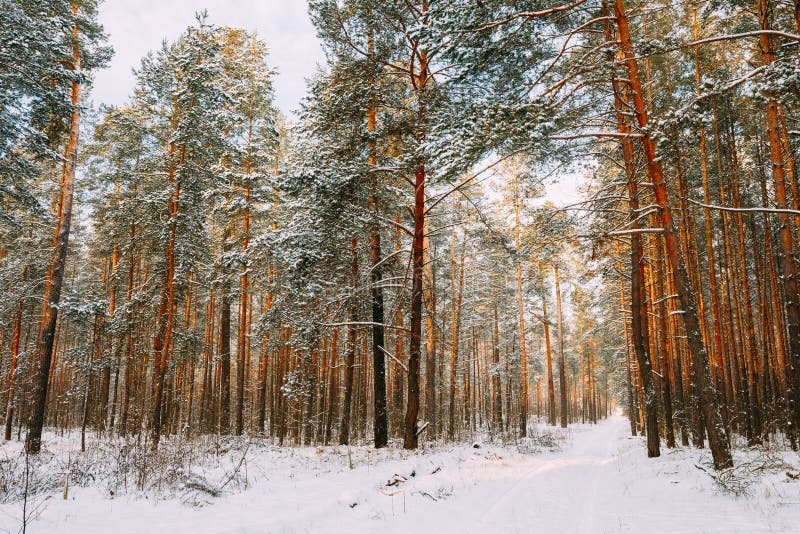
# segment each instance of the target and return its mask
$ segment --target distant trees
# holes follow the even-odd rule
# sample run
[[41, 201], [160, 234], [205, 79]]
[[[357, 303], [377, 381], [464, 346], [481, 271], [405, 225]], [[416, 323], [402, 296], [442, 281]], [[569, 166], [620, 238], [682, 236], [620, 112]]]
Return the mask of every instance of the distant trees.
[[[796, 92], [783, 74], [796, 71], [796, 22], [788, 8], [769, 2], [756, 2], [757, 21], [738, 7], [687, 3], [683, 13], [670, 13], [666, 5], [627, 6], [625, 2], [581, 2], [516, 6], [504, 2], [452, 3], [433, 21], [438, 30], [454, 37], [444, 49], [462, 79], [481, 75], [481, 86], [468, 95], [501, 84], [497, 105], [485, 95], [470, 120], [503, 108], [503, 119], [462, 138], [469, 143], [444, 156], [454, 161], [467, 147], [485, 150], [500, 146], [532, 153], [547, 142], [566, 141], [565, 148], [584, 150], [582, 139], [599, 139], [592, 146], [606, 147], [615, 138], [623, 150], [614, 156], [628, 190], [614, 193], [618, 186], [598, 185], [596, 207], [604, 220], [615, 194], [629, 198], [628, 222], [618, 220], [611, 229], [594, 231], [605, 241], [623, 239], [632, 246], [631, 297], [633, 324], [623, 329], [633, 337], [634, 352], [639, 355], [638, 380], [648, 423], [649, 453], [658, 454], [658, 424], [662, 425], [670, 447], [673, 443], [674, 404], [685, 406], [693, 422], [678, 421], [681, 429], [691, 426], [697, 445], [707, 436], [717, 468], [731, 465], [728, 436], [735, 425], [753, 440], [762, 431], [760, 401], [768, 396], [767, 376], [792, 375], [791, 353], [792, 309], [796, 291], [792, 279], [789, 212], [780, 212], [779, 231], [771, 230], [769, 220], [746, 210], [742, 194], [750, 184], [767, 181], [762, 165], [771, 164], [776, 208], [788, 207], [788, 199], [781, 190], [795, 157], [789, 128], [779, 128], [779, 107], [791, 118]], [[714, 241], [722, 240], [721, 257], [700, 258], [693, 212], [701, 203], [706, 221], [706, 249], [714, 251]], [[793, 427], [794, 387], [772, 389], [783, 429]], [[763, 341], [758, 341], [757, 308], [782, 303], [781, 320], [765, 328]], [[759, 131], [726, 114], [731, 101], [746, 102], [754, 123], [766, 125]], [[754, 243], [762, 223], [770, 249], [783, 254], [748, 258], [748, 242]], [[757, 117], [758, 100], [746, 95], [750, 82], [761, 92], [767, 105], [766, 123]], [[778, 268], [769, 289], [754, 289], [754, 275]], [[781, 363], [772, 371], [766, 352], [774, 334]], [[771, 198], [765, 192], [750, 201], [770, 213]], [[775, 38], [786, 43], [779, 58], [771, 55]], [[710, 155], [705, 141], [707, 124], [713, 133], [714, 151]], [[717, 288], [717, 261], [721, 264], [726, 289]], [[695, 66], [691, 77], [676, 77], [685, 64]], [[700, 144], [686, 143], [687, 131], [699, 132]], [[601, 98], [603, 81], [613, 89], [613, 99]], [[742, 171], [741, 164], [754, 156], [753, 171]], [[711, 193], [709, 181], [719, 183], [719, 200]], [[736, 343], [722, 347], [723, 330]], [[784, 106], [769, 104], [771, 97], [779, 93]], [[783, 34], [774, 33], [773, 20], [781, 20]], [[714, 63], [707, 54], [710, 48], [723, 60]], [[702, 186], [705, 195], [701, 202], [692, 192]], [[713, 210], [721, 217], [721, 226], [713, 227]], [[605, 54], [608, 68], [597, 68]], [[771, 294], [769, 305], [759, 295]], [[782, 285], [783, 296], [772, 290]], [[712, 157], [717, 171], [707, 163]]]
[[[54, 327], [53, 354], [41, 404], [27, 394], [34, 377], [25, 357], [35, 342], [24, 318], [36, 315], [34, 292], [48, 262], [33, 251], [12, 261], [6, 251], [23, 249], [26, 242], [48, 240], [45, 232], [31, 232], [40, 199], [35, 191], [5, 198], [18, 227], [3, 236], [3, 281], [14, 301], [3, 309], [2, 337], [6, 438], [11, 438], [15, 409], [27, 416], [41, 409], [41, 423], [143, 437], [155, 448], [164, 434], [260, 432], [305, 443], [362, 440], [371, 426], [375, 446], [385, 446], [389, 435], [403, 435], [405, 447], [415, 448], [419, 437], [440, 438], [445, 414], [452, 415], [451, 437], [489, 423], [495, 432], [526, 427], [528, 406], [539, 406], [528, 389], [529, 374], [518, 355], [532, 340], [509, 323], [524, 320], [525, 306], [509, 315], [506, 307], [531, 295], [526, 268], [518, 262], [517, 291], [488, 263], [469, 244], [481, 226], [500, 236], [505, 222], [493, 219], [479, 189], [451, 185], [469, 168], [469, 157], [447, 165], [439, 156], [438, 126], [448, 121], [444, 84], [435, 81], [426, 49], [439, 47], [414, 30], [431, 22], [427, 5], [316, 2], [311, 10], [331, 57], [330, 66], [313, 80], [298, 126], [283, 130], [272, 106], [271, 74], [263, 42], [241, 30], [213, 27], [202, 18], [177, 39], [143, 59], [129, 104], [101, 110], [90, 139], [81, 140], [92, 231], [79, 226], [73, 261], [63, 264], [66, 295]], [[501, 263], [512, 262], [504, 243], [493, 238], [479, 245], [494, 250]], [[430, 182], [432, 157], [442, 166], [442, 180]], [[31, 156], [31, 185], [39, 179], [40, 163]], [[459, 257], [454, 276], [442, 258]], [[440, 353], [457, 353], [449, 371]], [[444, 317], [458, 316], [458, 334]], [[9, 146], [22, 146], [22, 137], [8, 140]], [[452, 211], [449, 197], [462, 197]], [[518, 240], [518, 260], [527, 245]], [[529, 219], [520, 203], [520, 221]], [[451, 227], [460, 237], [449, 242]]]
[[[108, 59], [92, 2], [3, 2], [0, 101], [0, 283], [7, 298], [0, 304], [0, 342], [6, 440], [22, 417], [29, 421], [28, 450], [38, 451], [43, 425], [74, 426], [123, 435], [146, 432], [152, 448], [165, 435], [264, 433], [282, 443], [370, 442], [381, 448], [402, 435], [404, 448], [415, 449], [419, 440], [458, 439], [480, 429], [525, 437], [535, 416], [550, 423], [595, 422], [619, 403], [629, 413], [632, 433], [646, 432], [648, 456], [680, 444], [709, 445], [717, 468], [731, 466], [730, 437], [739, 432], [753, 445], [783, 434], [796, 446], [800, 421], [800, 299], [796, 277], [800, 188], [797, 177], [798, 29], [794, 6], [763, 0], [746, 7], [725, 3], [632, 4], [623, 0], [562, 2], [313, 0], [309, 10], [329, 60], [311, 80], [296, 124], [282, 121], [272, 106], [272, 74], [263, 40], [242, 30], [212, 26], [203, 19], [142, 61], [128, 105], [101, 110], [90, 140], [77, 138], [87, 74]], [[586, 176], [586, 201], [559, 208], [541, 197], [547, 184], [578, 174]], [[73, 186], [85, 174], [87, 217], [70, 239]]]

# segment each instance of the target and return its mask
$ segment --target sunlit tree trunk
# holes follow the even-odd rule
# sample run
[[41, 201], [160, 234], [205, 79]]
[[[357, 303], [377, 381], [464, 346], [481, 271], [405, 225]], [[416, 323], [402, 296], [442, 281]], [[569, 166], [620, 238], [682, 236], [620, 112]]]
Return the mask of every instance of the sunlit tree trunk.
[[636, 58], [634, 54], [623, 0], [615, 0], [615, 13], [618, 30], [619, 44], [627, 70], [632, 94], [634, 114], [641, 132], [641, 142], [649, 179], [652, 185], [668, 259], [673, 270], [676, 289], [682, 310], [682, 316], [692, 358], [695, 378], [702, 400], [702, 412], [715, 467], [721, 469], [732, 466], [730, 446], [724, 433], [717, 394], [713, 384], [706, 350], [703, 341], [697, 311], [697, 302], [680, 249], [678, 238], [675, 232], [667, 189], [661, 165], [656, 153], [656, 146], [647, 127], [649, 122]]
[[552, 426], [556, 425], [555, 392], [553, 375], [552, 354], [550, 331], [550, 321], [548, 315], [546, 298], [542, 296], [542, 319], [545, 341], [546, 357], [547, 389], [548, 423]]
[[[252, 156], [248, 153], [245, 163], [245, 173], [243, 223], [242, 252], [245, 259], [240, 278], [240, 285], [241, 293], [240, 298], [239, 327], [237, 349], [238, 362], [237, 369], [237, 402], [234, 435], [242, 435], [244, 427], [244, 412], [245, 370], [246, 364], [249, 360], [248, 347], [248, 312], [249, 290], [249, 266], [247, 260], [249, 245], [250, 221], [250, 201], [251, 189], [250, 178], [252, 170]], [[253, 114], [251, 105], [249, 116], [248, 137], [248, 152], [252, 141], [253, 129]]]
[[8, 379], [6, 399], [6, 410], [4, 428], [4, 437], [5, 441], [11, 440], [15, 408], [15, 393], [17, 369], [20, 346], [21, 329], [24, 304], [21, 299], [18, 303], [16, 317], [14, 321], [14, 333], [11, 345], [11, 358], [10, 367], [8, 373]]
[[[644, 426], [647, 439], [648, 458], [660, 456], [660, 447], [657, 408], [657, 397], [653, 380], [646, 292], [645, 283], [645, 262], [643, 242], [641, 232], [638, 184], [634, 148], [631, 139], [632, 129], [624, 111], [630, 107], [629, 97], [616, 76], [611, 79], [618, 129], [621, 135], [621, 146], [626, 177], [628, 194], [631, 257], [630, 266], [631, 288], [631, 332], [633, 351], [638, 367], [644, 411]], [[606, 39], [610, 41], [615, 39], [610, 24], [606, 24]]]
[[[220, 379], [219, 416], [218, 433], [227, 435], [231, 430], [230, 420], [231, 404], [231, 306], [230, 285], [228, 279], [227, 269], [223, 264], [222, 269], [223, 280], [220, 299], [220, 319], [218, 349], [221, 374]], [[227, 224], [223, 230], [222, 241], [223, 252], [227, 252], [228, 242], [230, 238], [230, 228]]]
[[500, 333], [499, 328], [499, 318], [497, 298], [497, 290], [493, 289], [493, 311], [494, 315], [493, 328], [492, 351], [492, 394], [493, 420], [496, 426], [501, 430], [503, 426], [502, 413], [502, 397], [499, 362], [500, 351], [499, 344]]
[[560, 390], [560, 426], [565, 429], [568, 424], [568, 398], [566, 368], [565, 345], [563, 322], [563, 315], [559, 274], [558, 264], [553, 264], [556, 299], [556, 309], [558, 324], [559, 351], [558, 360], [558, 366]]
[[[70, 101], [72, 108], [69, 124], [68, 137], [64, 153], [53, 250], [45, 282], [42, 313], [35, 348], [37, 358], [35, 376], [32, 392], [32, 402], [25, 445], [26, 452], [33, 454], [41, 451], [41, 439], [44, 423], [53, 353], [59, 306], [66, 264], [66, 259], [70, 236], [80, 123], [81, 81], [76, 75], [71, 85]], [[72, 28], [72, 55], [70, 69], [77, 75], [80, 71], [80, 51], [78, 39], [79, 30], [77, 25]], [[78, 2], [74, 0], [70, 4], [73, 15], [78, 14]]]
[[453, 440], [455, 436], [455, 425], [457, 373], [459, 364], [460, 332], [461, 326], [461, 313], [463, 297], [464, 267], [465, 250], [461, 251], [460, 269], [456, 260], [456, 234], [454, 225], [451, 241], [451, 344], [450, 367], [450, 387], [448, 433], [448, 439]]
[[[419, 389], [423, 302], [424, 252], [426, 208], [425, 196], [426, 178], [426, 170], [424, 162], [419, 162], [416, 166], [414, 176], [414, 194], [412, 256], [411, 260], [412, 278], [409, 357], [408, 362], [408, 394], [404, 426], [404, 449], [416, 449], [418, 444], [417, 424], [419, 408]], [[422, 128], [425, 123], [425, 110], [422, 99], [429, 77], [427, 52], [415, 47], [412, 65], [417, 64], [417, 73], [412, 72], [410, 81], [417, 95], [418, 106], [417, 115], [418, 127]], [[428, 10], [428, 1], [423, 0], [420, 11], [424, 18]]]
[[[154, 450], [158, 447], [161, 433], [163, 394], [168, 360], [170, 355], [175, 308], [176, 293], [174, 281], [176, 241], [181, 189], [181, 179], [180, 172], [176, 172], [176, 168], [181, 169], [185, 161], [186, 145], [181, 146], [177, 166], [174, 160], [174, 156], [177, 149], [175, 141], [171, 141], [169, 148], [169, 160], [168, 179], [172, 188], [167, 207], [169, 226], [169, 234], [165, 250], [165, 263], [162, 288], [158, 310], [156, 330], [153, 342], [154, 361], [153, 368], [153, 396], [151, 410], [150, 430], [151, 446]], [[177, 109], [173, 109], [172, 131], [177, 130]]]
[[[435, 322], [437, 307], [435, 276], [433, 270], [433, 261], [431, 251], [431, 245], [428, 233], [428, 218], [425, 222], [425, 242], [423, 258], [424, 264], [424, 285], [423, 294], [425, 310], [425, 351], [426, 357], [425, 380], [425, 417], [430, 426], [427, 434], [429, 439], [435, 439], [439, 431], [437, 423], [438, 415], [438, 408], [436, 390], [436, 375], [438, 355], [437, 335]], [[402, 314], [398, 307], [398, 319], [402, 324]], [[398, 359], [402, 350], [402, 345], [398, 343]], [[402, 402], [402, 383], [400, 383], [399, 395]]]

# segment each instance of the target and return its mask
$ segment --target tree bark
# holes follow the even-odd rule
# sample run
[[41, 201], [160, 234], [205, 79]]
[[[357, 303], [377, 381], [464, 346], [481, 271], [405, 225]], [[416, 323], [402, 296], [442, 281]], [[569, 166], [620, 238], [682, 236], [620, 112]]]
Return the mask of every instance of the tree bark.
[[[424, 257], [426, 206], [425, 198], [426, 170], [424, 161], [419, 161], [416, 166], [414, 180], [414, 193], [412, 255], [412, 281], [410, 323], [410, 335], [408, 369], [408, 392], [404, 428], [404, 449], [416, 449], [418, 445], [417, 425], [419, 406], [419, 390], [423, 301]], [[425, 110], [423, 98], [429, 78], [427, 50], [418, 48], [420, 43], [416, 40], [412, 58], [412, 65], [417, 62], [417, 73], [411, 72], [410, 81], [416, 94], [418, 107], [416, 115], [419, 141], [424, 140]], [[422, 0], [420, 14], [423, 19], [428, 11], [428, 0]]]
[[[416, 449], [418, 444], [417, 425], [419, 406], [419, 383], [421, 347], [424, 262], [425, 181], [426, 175], [424, 164], [419, 164], [416, 169], [415, 175], [414, 234], [412, 244], [412, 283], [410, 325], [410, 338], [408, 368], [408, 393], [404, 427], [404, 449]], [[427, 65], [420, 66], [421, 72], [420, 78], [427, 78]]]
[[564, 341], [563, 315], [559, 274], [558, 264], [553, 265], [556, 298], [556, 302], [558, 325], [559, 351], [558, 363], [560, 396], [560, 426], [565, 429], [568, 424], [568, 398], [566, 368], [566, 362], [564, 348]]
[[500, 366], [499, 357], [500, 353], [499, 342], [499, 320], [497, 296], [497, 292], [495, 288], [494, 292], [494, 301], [493, 305], [494, 319], [492, 357], [492, 386], [493, 408], [494, 421], [498, 428], [502, 431], [503, 426], [502, 409], [502, 396], [500, 374]]
[[528, 399], [527, 354], [524, 312], [524, 300], [522, 278], [521, 253], [520, 226], [520, 205], [519, 178], [515, 182], [514, 198], [515, 214], [515, 261], [517, 292], [517, 300], [519, 316], [518, 320], [520, 336], [521, 365], [520, 370], [520, 377], [521, 391], [520, 396], [519, 429], [520, 437], [527, 437]]
[[[435, 320], [436, 316], [436, 290], [430, 246], [430, 240], [428, 236], [428, 220], [427, 217], [424, 224], [425, 230], [425, 240], [423, 257], [424, 267], [423, 294], [425, 313], [425, 417], [430, 426], [427, 432], [428, 439], [435, 439], [439, 430], [437, 423], [437, 416], [438, 410], [436, 394], [437, 344], [437, 337]], [[398, 308], [398, 316], [402, 321], [402, 315]], [[400, 389], [400, 395], [402, 400], [402, 383]], [[402, 349], [401, 344], [397, 349]], [[398, 351], [397, 357], [401, 358]]]
[[[629, 226], [632, 231], [630, 247], [631, 251], [630, 271], [631, 281], [631, 335], [634, 354], [638, 367], [643, 399], [645, 431], [647, 439], [648, 457], [660, 457], [660, 446], [657, 411], [657, 398], [652, 376], [652, 363], [649, 349], [650, 345], [648, 323], [646, 288], [644, 287], [645, 277], [645, 259], [641, 233], [636, 232], [640, 227], [639, 193], [634, 148], [630, 136], [632, 130], [624, 111], [629, 107], [628, 98], [615, 74], [611, 81], [618, 128], [622, 135], [621, 146], [627, 183], [629, 210]], [[610, 24], [606, 24], [606, 37], [608, 41], [615, 40]]]
[[716, 390], [713, 384], [706, 349], [702, 338], [697, 310], [697, 300], [690, 282], [674, 227], [667, 189], [661, 165], [656, 153], [656, 146], [648, 127], [648, 117], [637, 62], [634, 54], [623, 0], [615, 0], [615, 13], [618, 30], [619, 44], [627, 71], [632, 94], [634, 113], [642, 136], [640, 140], [647, 165], [648, 176], [653, 189], [667, 254], [673, 273], [692, 360], [695, 379], [701, 394], [703, 418], [716, 469], [723, 469], [732, 466], [730, 447], [724, 432]]
[[22, 298], [18, 303], [18, 308], [16, 318], [14, 322], [14, 334], [11, 347], [11, 361], [9, 371], [9, 376], [7, 390], [7, 400], [5, 420], [4, 435], [5, 441], [10, 441], [11, 439], [15, 407], [15, 392], [17, 368], [20, 344], [22, 316], [24, 305]]
[[[378, 204], [375, 192], [378, 184], [372, 184], [372, 191], [369, 198], [370, 211], [374, 216], [370, 233], [371, 285], [372, 309], [372, 350], [373, 362], [374, 444], [375, 448], [384, 448], [388, 443], [388, 426], [386, 392], [386, 372], [384, 315], [384, 301], [382, 285], [383, 273], [381, 254], [381, 240], [378, 222]], [[376, 129], [376, 109], [372, 106], [368, 111], [368, 130], [373, 134]], [[370, 140], [369, 166], [373, 167], [377, 166], [376, 145], [374, 140]], [[370, 51], [373, 44], [370, 39]]]
[[[782, 279], [784, 285], [786, 317], [788, 336], [789, 368], [791, 377], [789, 399], [792, 416], [792, 433], [796, 435], [800, 426], [800, 293], [798, 289], [797, 268], [795, 260], [791, 218], [787, 213], [780, 213], [775, 215], [779, 223], [778, 236], [779, 255], [778, 274]], [[786, 170], [784, 165], [777, 100], [774, 94], [766, 91], [766, 124], [775, 199], [775, 204], [778, 209], [788, 209], [786, 185]], [[762, 63], [768, 66], [776, 60], [771, 35], [762, 32], [759, 36]], [[771, 9], [768, 0], [757, 0], [758, 23], [761, 30], [770, 30]]]
[[[220, 325], [218, 346], [221, 372], [220, 381], [219, 417], [218, 432], [224, 435], [231, 431], [230, 419], [231, 405], [231, 300], [227, 269], [223, 264], [222, 273], [223, 281], [220, 298]], [[230, 237], [230, 230], [227, 224], [223, 234], [223, 251], [227, 251], [227, 243]]]
[[[60, 299], [64, 276], [70, 236], [80, 123], [80, 110], [81, 84], [76, 77], [71, 86], [70, 102], [72, 107], [67, 144], [65, 150], [57, 214], [55, 242], [45, 282], [42, 313], [36, 345], [38, 358], [32, 395], [32, 405], [29, 419], [25, 445], [26, 453], [33, 454], [40, 452], [42, 431], [44, 426], [50, 375]], [[78, 38], [79, 30], [76, 24], [72, 30], [72, 55], [71, 68], [76, 74], [80, 72], [80, 52]], [[74, 0], [70, 4], [73, 15], [78, 14], [78, 2]]]
[[[355, 303], [351, 302], [349, 316], [350, 324], [347, 333], [347, 345], [345, 357], [344, 390], [344, 395], [339, 435], [339, 445], [350, 445], [350, 434], [355, 364], [356, 332], [356, 328], [354, 324], [357, 319], [357, 314]], [[357, 241], [354, 237], [351, 242], [352, 269], [351, 276], [354, 289], [358, 279], [358, 268]]]

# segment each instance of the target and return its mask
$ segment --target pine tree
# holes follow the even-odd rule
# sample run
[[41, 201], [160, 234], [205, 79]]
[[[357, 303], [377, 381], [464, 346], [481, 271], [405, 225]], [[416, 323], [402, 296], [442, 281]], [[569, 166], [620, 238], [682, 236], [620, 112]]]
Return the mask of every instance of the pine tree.
[[[56, 229], [53, 241], [53, 251], [45, 281], [42, 314], [37, 336], [36, 349], [38, 354], [37, 381], [33, 387], [33, 406], [28, 423], [28, 433], [26, 437], [26, 452], [37, 453], [41, 450], [41, 436], [44, 423], [54, 341], [70, 236], [72, 218], [80, 120], [81, 94], [85, 74], [100, 65], [106, 57], [98, 47], [98, 42], [102, 37], [101, 30], [96, 21], [96, 5], [92, 2], [71, 1], [69, 14], [62, 19], [70, 29], [69, 34], [60, 36], [60, 50], [71, 50], [67, 63], [70, 73], [59, 81], [63, 91], [68, 86], [70, 115], [65, 128], [66, 139], [63, 150], [63, 163], [61, 167], [61, 182], [56, 203]], [[99, 57], [94, 57], [95, 49]]]

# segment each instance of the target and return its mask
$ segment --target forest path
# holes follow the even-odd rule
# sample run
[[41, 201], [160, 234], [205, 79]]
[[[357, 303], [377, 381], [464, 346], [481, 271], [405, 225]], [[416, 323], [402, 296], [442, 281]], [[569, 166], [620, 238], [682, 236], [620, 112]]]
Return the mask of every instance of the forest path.
[[606, 486], [607, 478], [614, 475], [613, 463], [620, 458], [617, 443], [622, 430], [629, 426], [626, 420], [618, 415], [610, 420], [587, 431], [578, 433], [573, 443], [555, 458], [536, 459], [506, 494], [499, 498], [482, 514], [474, 526], [469, 527], [469, 532], [488, 532], [493, 528], [503, 530], [513, 530], [523, 525], [561, 532], [594, 532], [599, 492]]
[[630, 426], [626, 418], [616, 415], [594, 427], [581, 427], [575, 431], [572, 442], [561, 451], [532, 456], [526, 465], [512, 470], [510, 480], [496, 480], [482, 486], [465, 499], [473, 501], [466, 506], [463, 498], [458, 506], [469, 513], [461, 516], [463, 532], [477, 533], [490, 532], [530, 532], [589, 533], [600, 532], [597, 517], [603, 494], [618, 474], [623, 455], [639, 451], [638, 439], [635, 448], [619, 447]]
[[[472, 477], [474, 486], [453, 498], [401, 519], [400, 523], [407, 529], [415, 525], [438, 525], [435, 529], [424, 528], [420, 531], [450, 533], [543, 533], [566, 534], [626, 533], [746, 533], [795, 532], [799, 512], [795, 507], [800, 497], [800, 485], [787, 485], [779, 477], [761, 482], [750, 496], [738, 498], [721, 493], [708, 476], [694, 466], [709, 464], [709, 452], [692, 449], [663, 449], [661, 458], [647, 459], [642, 437], [631, 437], [629, 421], [620, 415], [614, 415], [594, 426], [575, 425], [570, 443], [561, 450], [508, 459], [505, 469], [489, 468], [482, 472], [463, 467], [464, 478]], [[408, 530], [391, 528], [390, 532], [403, 532]]]
[[[411, 453], [394, 447], [376, 451], [369, 447], [353, 447], [351, 460], [346, 447], [254, 447], [247, 461], [248, 486], [193, 505], [194, 493], [182, 491], [171, 496], [134, 494], [109, 498], [107, 486], [72, 487], [69, 500], [49, 497], [28, 532], [32, 534], [140, 534], [146, 532], [221, 534], [303, 533], [324, 534], [357, 533], [402, 534], [416, 533], [501, 534], [509, 533], [564, 534], [607, 533], [745, 533], [796, 532], [800, 519], [800, 485], [779, 472], [756, 481], [746, 498], [722, 494], [707, 474], [694, 466], [710, 463], [710, 453], [693, 449], [662, 450], [662, 457], [648, 460], [641, 437], [631, 437], [627, 419], [616, 415], [596, 425], [572, 425], [565, 435], [560, 429], [555, 433], [569, 437], [562, 448], [532, 452], [536, 438], [513, 445], [449, 445]], [[19, 531], [19, 504], [0, 503], [0, 534]], [[206, 468], [210, 479], [222, 479], [240, 457], [234, 455]], [[541, 425], [532, 427], [532, 433], [546, 437], [549, 430]], [[786, 460], [797, 461], [797, 454], [786, 452]], [[740, 450], [736, 461], [744, 459]]]

